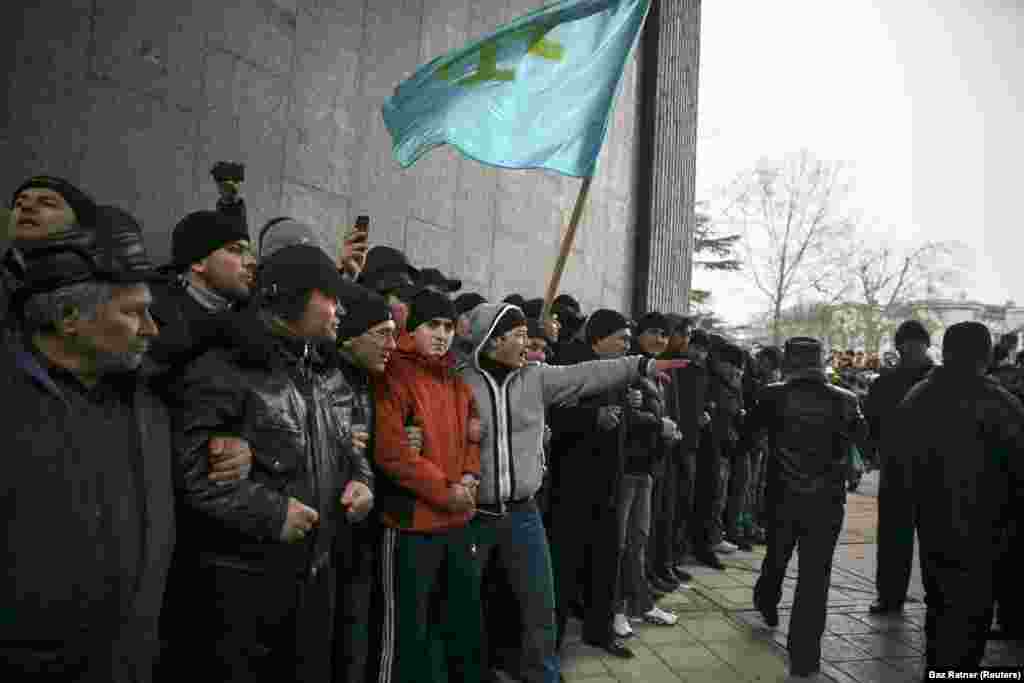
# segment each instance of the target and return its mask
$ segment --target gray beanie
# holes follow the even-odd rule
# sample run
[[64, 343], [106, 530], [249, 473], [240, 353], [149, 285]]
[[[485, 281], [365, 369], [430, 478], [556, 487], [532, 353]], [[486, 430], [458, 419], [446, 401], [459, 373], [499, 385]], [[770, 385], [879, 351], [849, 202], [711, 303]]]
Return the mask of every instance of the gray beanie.
[[315, 229], [311, 226], [289, 217], [284, 217], [270, 220], [261, 230], [259, 234], [259, 253], [260, 259], [265, 259], [284, 248], [289, 246], [300, 245], [308, 245], [317, 247], [333, 260], [331, 255]]

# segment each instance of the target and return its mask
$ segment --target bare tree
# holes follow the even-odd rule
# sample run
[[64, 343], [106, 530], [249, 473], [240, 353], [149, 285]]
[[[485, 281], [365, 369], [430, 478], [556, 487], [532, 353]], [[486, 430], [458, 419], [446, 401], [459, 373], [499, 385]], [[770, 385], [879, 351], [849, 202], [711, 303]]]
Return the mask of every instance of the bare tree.
[[962, 243], [954, 241], [936, 242], [930, 241], [902, 253], [888, 245], [866, 246], [866, 240], [858, 240], [849, 268], [857, 294], [860, 323], [867, 352], [877, 352], [882, 339], [897, 324], [899, 315], [912, 315], [913, 304], [923, 298], [933, 298], [960, 286], [965, 275], [964, 258], [970, 254], [970, 249]]
[[763, 161], [754, 169], [742, 172], [724, 192], [723, 218], [742, 230], [747, 273], [769, 302], [770, 322], [774, 343], [781, 343], [782, 331], [780, 324], [784, 308], [804, 293], [821, 290], [835, 272], [828, 267], [835, 254], [834, 246], [851, 233], [856, 220], [843, 210], [843, 201], [849, 190], [846, 165], [818, 160], [805, 150], [777, 162]]

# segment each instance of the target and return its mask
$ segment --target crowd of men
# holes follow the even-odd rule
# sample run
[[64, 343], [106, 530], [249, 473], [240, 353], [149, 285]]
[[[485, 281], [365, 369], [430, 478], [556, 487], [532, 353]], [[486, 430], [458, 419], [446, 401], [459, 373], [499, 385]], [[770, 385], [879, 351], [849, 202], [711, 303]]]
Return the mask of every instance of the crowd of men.
[[988, 376], [992, 337], [980, 324], [956, 324], [945, 333], [942, 367], [931, 367], [925, 328], [909, 320], [896, 335], [900, 363], [872, 386], [863, 419], [859, 397], [826, 380], [821, 342], [801, 336], [754, 354], [675, 313], [650, 311], [631, 321], [623, 312], [602, 308], [585, 315], [573, 298], [490, 301], [434, 268], [415, 268], [399, 249], [369, 245], [365, 219], [348, 232], [339, 254], [327, 253], [318, 228], [289, 217], [273, 219], [251, 236], [238, 179], [216, 175], [222, 196], [215, 210], [190, 212], [170, 231], [171, 263], [157, 267], [150, 261], [138, 221], [117, 206], [101, 205], [66, 179], [35, 175], [13, 190], [0, 270], [5, 453], [10, 464], [3, 485], [7, 580], [0, 592], [0, 672], [5, 680], [176, 681], [191, 676], [234, 682], [264, 675], [295, 681], [487, 682], [499, 670], [528, 683], [557, 682], [569, 618], [581, 619], [583, 641], [624, 659], [637, 621], [672, 629], [679, 618], [657, 601], [691, 581], [690, 562], [724, 570], [721, 556], [768, 544], [753, 600], [769, 626], [775, 626], [787, 564], [799, 547], [799, 576], [789, 634], [790, 670], [800, 677], [819, 671], [832, 555], [842, 527], [851, 449], [881, 452], [879, 613], [896, 612], [905, 600], [915, 527], [919, 536], [928, 603], [928, 665], [978, 665], [997, 602], [1001, 632], [1014, 634], [1020, 612], [1002, 577], [1017, 548], [1024, 412], [1018, 399]]

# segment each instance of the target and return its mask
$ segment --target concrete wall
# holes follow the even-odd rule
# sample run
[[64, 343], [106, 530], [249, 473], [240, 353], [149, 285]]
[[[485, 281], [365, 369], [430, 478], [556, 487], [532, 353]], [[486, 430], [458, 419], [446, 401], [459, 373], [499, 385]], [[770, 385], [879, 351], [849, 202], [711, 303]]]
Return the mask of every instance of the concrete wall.
[[[495, 298], [516, 291], [529, 297], [543, 294], [580, 181], [537, 172], [499, 171], [466, 161], [446, 149], [435, 151], [404, 173], [392, 160], [390, 140], [381, 120], [380, 105], [397, 83], [421, 64], [545, 3], [535, 0], [54, 0], [48, 3], [14, 3], [4, 12], [2, 70], [6, 78], [8, 105], [0, 132], [0, 187], [13, 189], [22, 178], [41, 172], [65, 175], [104, 202], [120, 204], [142, 218], [152, 251], [161, 261], [169, 256], [169, 230], [186, 211], [213, 206], [217, 193], [207, 171], [216, 160], [240, 160], [249, 165], [245, 189], [253, 232], [266, 220], [284, 213], [315, 222], [336, 241], [336, 230], [364, 212], [372, 217], [372, 241], [406, 249], [414, 263], [461, 276], [467, 288]], [[588, 205], [561, 289], [576, 295], [587, 309], [604, 305], [629, 309], [632, 303], [635, 208], [631, 202], [636, 174], [637, 65], [630, 63]]]

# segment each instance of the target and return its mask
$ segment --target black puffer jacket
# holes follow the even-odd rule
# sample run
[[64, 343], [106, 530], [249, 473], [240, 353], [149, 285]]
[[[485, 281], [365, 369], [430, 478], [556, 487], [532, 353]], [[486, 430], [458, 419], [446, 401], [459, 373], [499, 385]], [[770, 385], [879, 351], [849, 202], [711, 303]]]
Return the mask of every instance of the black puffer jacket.
[[[302, 576], [321, 566], [329, 555], [337, 525], [342, 523], [340, 496], [350, 478], [371, 483], [366, 458], [353, 453], [348, 426], [342, 424], [337, 406], [351, 391], [339, 370], [322, 363], [306, 344], [272, 334], [258, 311], [237, 314], [236, 337], [228, 347], [207, 352], [187, 369], [182, 382], [181, 406], [175, 428], [175, 482], [182, 508], [180, 537], [201, 565], [212, 564], [280, 575], [290, 572]], [[249, 442], [253, 452], [253, 467], [247, 479], [218, 484], [208, 480], [207, 442], [214, 434], [236, 434]], [[321, 523], [302, 543], [285, 544], [279, 541], [290, 496], [319, 511]]]
[[768, 483], [769, 495], [809, 495], [844, 503], [851, 442], [862, 448], [866, 439], [867, 429], [857, 398], [852, 392], [828, 384], [822, 373], [808, 373], [762, 387], [755, 407], [748, 419], [746, 427], [749, 438], [756, 438], [759, 433], [768, 433], [770, 453]]

